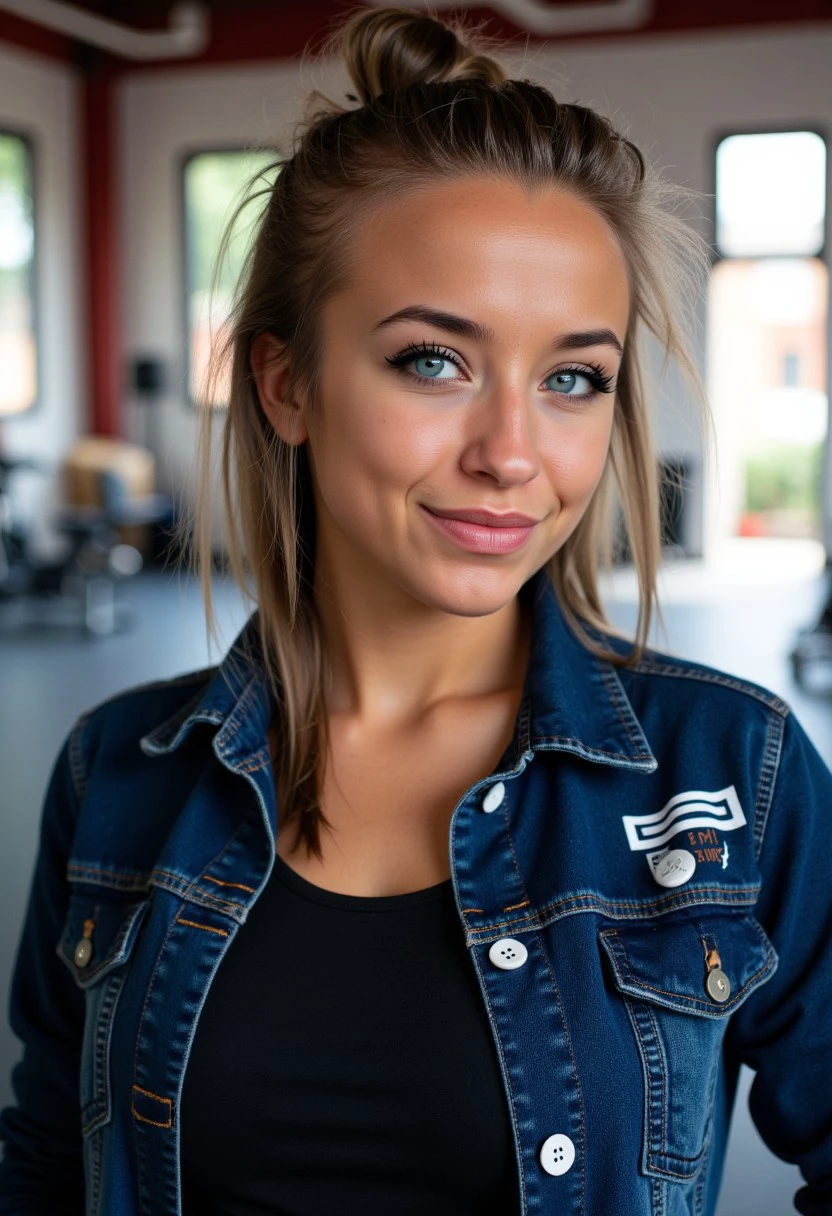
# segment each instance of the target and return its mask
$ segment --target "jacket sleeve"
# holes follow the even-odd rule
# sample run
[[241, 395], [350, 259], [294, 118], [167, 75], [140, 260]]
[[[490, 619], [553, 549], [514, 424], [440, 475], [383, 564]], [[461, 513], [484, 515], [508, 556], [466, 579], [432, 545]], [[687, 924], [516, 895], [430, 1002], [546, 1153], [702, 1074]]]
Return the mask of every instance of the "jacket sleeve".
[[79, 806], [80, 749], [84, 720], [82, 716], [69, 733], [52, 768], [41, 816], [39, 846], [22, 930], [12, 973], [8, 1015], [12, 1030], [23, 1043], [23, 1055], [10, 1074], [15, 1103], [0, 1111], [0, 1138], [5, 1144], [0, 1166], [0, 1216], [46, 1216], [58, 1212], [78, 1216], [84, 1212], [84, 1182], [79, 1090], [81, 1046], [85, 1006], [84, 995], [55, 951], [64, 923], [68, 900], [66, 869]]
[[[729, 1039], [739, 1058], [756, 1072], [748, 1099], [751, 1116], [764, 1142], [779, 1157], [798, 1166], [806, 1183], [795, 1193], [795, 1208], [806, 1216], [832, 1216], [832, 774], [791, 712], [782, 723], [779, 756], [768, 797], [763, 773], [755, 830], [758, 841], [762, 886], [755, 914], [780, 957], [776, 971], [733, 1016]], [[777, 748], [777, 734], [769, 735], [772, 753]]]

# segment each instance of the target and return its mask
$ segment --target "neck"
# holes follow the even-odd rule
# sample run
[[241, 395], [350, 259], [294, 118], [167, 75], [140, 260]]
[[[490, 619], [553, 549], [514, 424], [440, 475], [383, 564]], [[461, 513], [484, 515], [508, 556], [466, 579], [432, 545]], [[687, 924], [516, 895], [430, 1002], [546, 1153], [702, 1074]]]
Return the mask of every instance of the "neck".
[[530, 646], [530, 623], [517, 596], [499, 610], [480, 617], [464, 617], [445, 612], [416, 600], [391, 582], [380, 587], [354, 577], [335, 579], [317, 572], [315, 597], [329, 663], [327, 712], [381, 727], [414, 724], [443, 702], [490, 696], [522, 688]]

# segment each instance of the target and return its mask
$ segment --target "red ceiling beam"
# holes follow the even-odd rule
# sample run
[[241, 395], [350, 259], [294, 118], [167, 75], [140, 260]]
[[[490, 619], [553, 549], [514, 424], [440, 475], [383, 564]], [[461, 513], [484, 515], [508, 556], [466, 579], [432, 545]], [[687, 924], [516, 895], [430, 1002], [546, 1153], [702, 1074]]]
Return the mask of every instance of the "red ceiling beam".
[[0, 42], [15, 46], [61, 61], [70, 62], [74, 61], [75, 49], [72, 40], [59, 33], [23, 19], [13, 14], [0, 11]]
[[[194, 58], [147, 64], [112, 58], [106, 60], [113, 71], [173, 70], [215, 64], [295, 58], [307, 48], [319, 45], [325, 33], [358, 6], [350, 0], [308, 0], [304, 3], [242, 3], [210, 9], [210, 42], [204, 53]], [[832, 0], [657, 0], [651, 22], [636, 30], [558, 36], [546, 39], [526, 33], [488, 7], [454, 11], [497, 38], [516, 40], [518, 47], [547, 40], [558, 45], [601, 38], [625, 40], [641, 37], [756, 27], [794, 27], [808, 23], [832, 21]], [[67, 61], [74, 57], [71, 41], [15, 16], [0, 13], [0, 39]], [[133, 10], [125, 22], [137, 28], [160, 28], [170, 7], [167, 1], [153, 9], [148, 5], [140, 16]], [[88, 3], [81, 6], [100, 13], [100, 4]], [[122, 20], [117, 8], [110, 7], [107, 14]]]

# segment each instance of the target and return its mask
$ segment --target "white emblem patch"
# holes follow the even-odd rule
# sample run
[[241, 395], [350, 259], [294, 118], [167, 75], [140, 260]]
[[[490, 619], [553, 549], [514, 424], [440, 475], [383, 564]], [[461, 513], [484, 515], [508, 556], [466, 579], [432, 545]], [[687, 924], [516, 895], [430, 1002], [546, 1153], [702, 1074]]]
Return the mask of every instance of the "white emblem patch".
[[659, 812], [643, 815], [622, 817], [630, 849], [635, 850], [657, 849], [680, 832], [700, 827], [712, 827], [724, 832], [743, 827], [747, 822], [734, 786], [714, 792], [704, 791], [688, 791], [675, 796]]

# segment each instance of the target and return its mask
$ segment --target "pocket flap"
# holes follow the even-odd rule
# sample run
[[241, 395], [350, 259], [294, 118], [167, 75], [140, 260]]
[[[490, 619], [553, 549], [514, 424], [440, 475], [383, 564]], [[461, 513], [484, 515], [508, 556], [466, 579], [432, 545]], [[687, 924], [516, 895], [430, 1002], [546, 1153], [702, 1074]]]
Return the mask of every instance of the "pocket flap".
[[[62, 934], [56, 948], [58, 955], [68, 967], [79, 986], [85, 988], [95, 983], [105, 974], [128, 959], [149, 903], [149, 896], [128, 901], [117, 898], [114, 892], [103, 894], [100, 889], [94, 893], [72, 892]], [[82, 941], [88, 943], [79, 950]]]
[[[715, 1018], [725, 1017], [772, 975], [778, 964], [776, 952], [760, 924], [748, 913], [717, 913], [710, 910], [694, 919], [680, 920], [673, 918], [648, 923], [630, 924], [601, 929], [599, 939], [610, 964], [613, 981], [619, 991], [670, 1009]], [[730, 985], [730, 996], [721, 1003], [713, 999], [706, 988], [707, 969], [706, 956], [711, 947], [718, 951], [721, 967]]]

